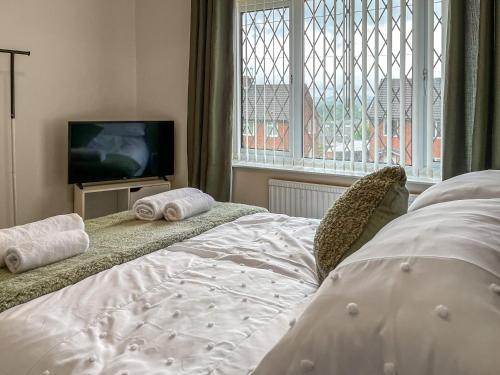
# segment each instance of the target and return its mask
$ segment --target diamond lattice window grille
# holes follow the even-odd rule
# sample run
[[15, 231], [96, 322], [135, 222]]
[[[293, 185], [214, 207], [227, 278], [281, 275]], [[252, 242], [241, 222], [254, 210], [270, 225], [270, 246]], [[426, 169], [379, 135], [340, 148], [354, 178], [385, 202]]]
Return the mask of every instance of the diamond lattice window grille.
[[[404, 125], [407, 133], [411, 133], [412, 103], [412, 42], [413, 30], [411, 26], [413, 12], [411, 0], [406, 1], [405, 18], [405, 30], [401, 30], [401, 19], [400, 2], [393, 1], [391, 16], [392, 29], [389, 35], [387, 29], [389, 1], [379, 1], [376, 13], [377, 0], [366, 1], [366, 44], [363, 49], [361, 42], [363, 34], [363, 1], [305, 0], [304, 8], [304, 91], [304, 122], [305, 134], [314, 134], [308, 138], [312, 142], [304, 142], [304, 156], [311, 158], [323, 158], [341, 161], [361, 161], [361, 149], [367, 148], [367, 162], [375, 162], [374, 144], [377, 139], [379, 146], [379, 161], [383, 161], [386, 156], [387, 139], [379, 129], [387, 117], [387, 70], [388, 38], [392, 38], [392, 77], [400, 77], [401, 62], [401, 51], [395, 45], [399, 46], [401, 42], [400, 38], [404, 38], [406, 62], [404, 69], [405, 82]], [[400, 80], [393, 78], [391, 101], [392, 118], [400, 119]], [[335, 137], [323, 135], [324, 123], [335, 120]], [[405, 140], [406, 162], [411, 166], [411, 137], [407, 136]], [[378, 92], [378, 128], [374, 113], [376, 89]], [[366, 81], [363, 82], [363, 53], [367, 54]], [[363, 97], [366, 97], [365, 107], [367, 111], [363, 124]], [[395, 134], [393, 145], [399, 144], [399, 135]], [[363, 127], [365, 128], [366, 138], [363, 145], [362, 140]], [[394, 155], [392, 162], [399, 163], [399, 156]], [[312, 98], [313, 106], [308, 103], [308, 94]], [[378, 83], [375, 79], [375, 69], [378, 69]], [[337, 152], [324, 152], [335, 148]], [[378, 36], [378, 47], [375, 40]], [[350, 10], [354, 3], [354, 11]], [[354, 143], [350, 138], [354, 135]]]
[[[241, 130], [245, 122], [254, 127], [254, 137], [242, 136], [238, 139], [242, 150], [247, 152], [246, 160], [264, 161], [272, 155], [274, 164], [276, 152], [289, 151], [291, 166], [338, 169], [347, 172], [362, 172], [388, 164], [403, 164], [409, 173], [439, 178], [441, 131], [442, 74], [443, 52], [441, 40], [444, 26], [443, 0], [424, 0], [415, 11], [412, 0], [244, 0], [239, 0], [240, 4], [256, 3], [247, 9], [241, 7], [240, 44]], [[271, 142], [263, 124], [269, 120], [279, 124]], [[384, 132], [385, 123], [393, 121], [395, 125], [389, 132]], [[284, 164], [288, 155], [279, 154]], [[419, 143], [420, 147], [414, 147], [414, 141]], [[432, 56], [432, 64], [427, 56]]]
[[[277, 7], [258, 10], [242, 11], [241, 16], [241, 86], [241, 125], [244, 130], [246, 124], [254, 128], [255, 137], [249, 141], [247, 137], [243, 135], [240, 141], [243, 149], [274, 151], [286, 151], [288, 147], [288, 131], [290, 115], [289, 110], [290, 95], [289, 78], [290, 61], [289, 34], [289, 7]], [[276, 123], [277, 131], [275, 136], [271, 137], [265, 128], [265, 123]]]
[[[434, 76], [432, 88], [433, 102], [433, 118], [434, 130], [432, 146], [433, 148], [433, 158], [435, 162], [441, 160], [441, 153], [442, 115], [441, 111], [443, 94], [442, 96], [442, 77], [437, 78]], [[442, 1], [436, 1], [434, 5], [433, 28], [435, 36], [442, 34], [443, 22], [442, 5]], [[436, 43], [433, 49], [434, 71], [440, 74], [442, 73], [443, 59], [442, 43]]]

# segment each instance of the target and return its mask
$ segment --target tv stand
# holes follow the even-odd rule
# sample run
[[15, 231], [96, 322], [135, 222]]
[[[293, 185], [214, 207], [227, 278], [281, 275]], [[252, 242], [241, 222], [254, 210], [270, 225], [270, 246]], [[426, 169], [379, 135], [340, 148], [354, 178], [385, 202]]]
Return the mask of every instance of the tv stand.
[[107, 192], [116, 192], [116, 208], [115, 212], [130, 210], [135, 202], [137, 200], [143, 197], [156, 194], [161, 192], [170, 190], [171, 186], [170, 182], [165, 179], [156, 179], [152, 180], [145, 180], [109, 183], [89, 184], [74, 184], [74, 212], [78, 214], [84, 219], [90, 218], [88, 214], [89, 210], [87, 206], [88, 195]]

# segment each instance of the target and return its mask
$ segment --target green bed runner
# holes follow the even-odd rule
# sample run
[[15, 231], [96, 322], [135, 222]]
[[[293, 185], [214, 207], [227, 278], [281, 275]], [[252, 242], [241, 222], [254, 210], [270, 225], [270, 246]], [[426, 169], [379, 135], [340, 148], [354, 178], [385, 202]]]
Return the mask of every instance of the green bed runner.
[[0, 268], [0, 312], [76, 283], [90, 276], [110, 268], [116, 265], [124, 263], [203, 233], [219, 225], [229, 222], [246, 215], [268, 211], [263, 208], [233, 203], [216, 203], [210, 211], [183, 221], [169, 222], [162, 220], [152, 222], [136, 220], [132, 212], [124, 212], [86, 221], [86, 231], [90, 238], [90, 248], [86, 253], [49, 265], [19, 274], [12, 274], [5, 268]]

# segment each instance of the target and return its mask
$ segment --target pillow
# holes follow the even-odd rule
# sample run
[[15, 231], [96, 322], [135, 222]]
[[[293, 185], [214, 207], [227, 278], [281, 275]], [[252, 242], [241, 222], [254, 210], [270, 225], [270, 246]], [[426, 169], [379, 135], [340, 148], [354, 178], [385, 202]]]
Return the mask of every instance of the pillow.
[[469, 199], [479, 199], [500, 198], [500, 170], [486, 170], [484, 171], [472, 172], [454, 177], [436, 184], [427, 189], [416, 198], [407, 211], [413, 211], [431, 205], [449, 201]]
[[498, 375], [500, 367], [500, 249], [500, 199], [480, 199], [449, 202], [428, 207], [402, 216], [387, 225], [361, 249], [340, 264], [319, 289], [300, 317], [290, 320], [290, 329], [260, 363], [253, 375], [285, 374], [324, 375], [382, 374], [417, 375]]
[[319, 281], [321, 283], [328, 274], [346, 257], [360, 248], [367, 242], [383, 227], [392, 220], [406, 213], [408, 206], [408, 192], [405, 186], [406, 176], [404, 169], [398, 166], [384, 168], [368, 175], [355, 182], [334, 204], [325, 215], [317, 229], [314, 241], [314, 247]]

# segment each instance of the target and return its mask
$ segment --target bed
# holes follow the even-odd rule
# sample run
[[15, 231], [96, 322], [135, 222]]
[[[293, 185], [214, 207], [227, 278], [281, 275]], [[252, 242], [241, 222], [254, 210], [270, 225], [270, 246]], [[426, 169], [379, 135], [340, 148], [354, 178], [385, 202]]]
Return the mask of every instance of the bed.
[[48, 375], [93, 374], [248, 374], [288, 329], [290, 322], [307, 304], [317, 287], [313, 249], [313, 237], [318, 220], [291, 217], [267, 213], [258, 213], [244, 216], [199, 235], [89, 277], [75, 284], [11, 308], [0, 314], [0, 375], [41, 374]]
[[[89, 276], [77, 271], [79, 263], [67, 265], [75, 272], [68, 273], [58, 264], [38, 273], [45, 287], [72, 277], [70, 285], [19, 304], [2, 295], [2, 278], [0, 274], [0, 342], [0, 375], [71, 375], [75, 374], [132, 375], [176, 374], [259, 375], [369, 375], [497, 375], [500, 365], [500, 172], [485, 171], [457, 177], [438, 184], [419, 196], [405, 214], [387, 224], [365, 245], [342, 261], [318, 287], [313, 242], [318, 220], [269, 213], [262, 209], [219, 203], [208, 213], [168, 226], [160, 221], [142, 225], [133, 220], [123, 221], [120, 228], [107, 233], [103, 222], [92, 222], [87, 228], [95, 239], [113, 239], [100, 252], [99, 265], [113, 258], [117, 265]], [[132, 234], [132, 238], [116, 246], [114, 239]], [[118, 217], [108, 221], [111, 229], [122, 219]], [[55, 272], [58, 278], [43, 278]], [[30, 294], [13, 293], [25, 299]]]

